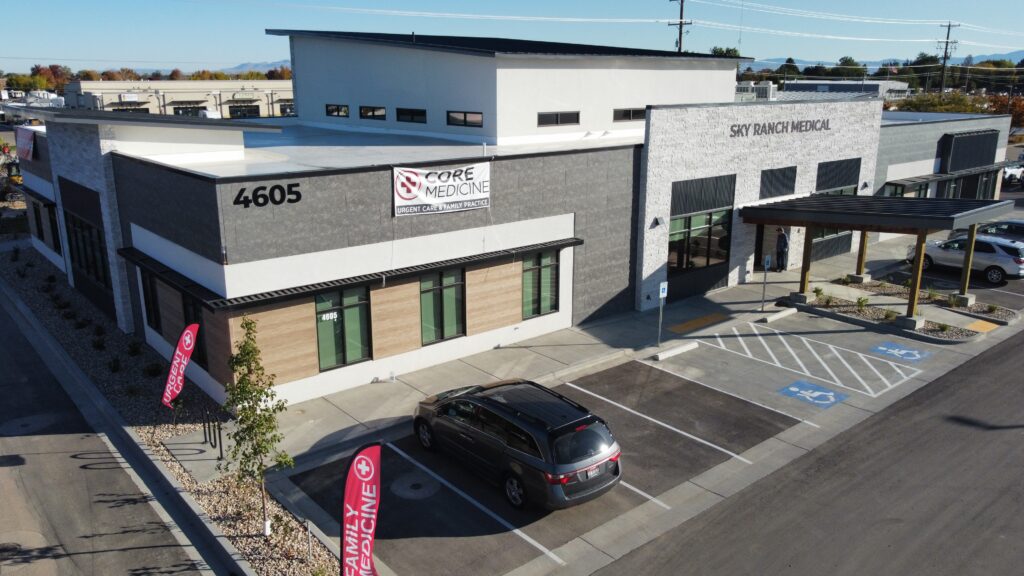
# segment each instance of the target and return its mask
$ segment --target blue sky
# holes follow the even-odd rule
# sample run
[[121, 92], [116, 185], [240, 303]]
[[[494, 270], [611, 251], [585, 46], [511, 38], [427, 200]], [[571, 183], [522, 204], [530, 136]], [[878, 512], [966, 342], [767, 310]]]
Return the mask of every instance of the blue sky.
[[[551, 1], [387, 0], [165, 0], [151, 1], [105, 0], [100, 2], [40, 0], [8, 2], [4, 9], [3, 48], [0, 52], [0, 71], [27, 71], [34, 63], [62, 63], [74, 69], [129, 66], [139, 68], [222, 68], [249, 61], [269, 61], [288, 58], [287, 38], [265, 36], [264, 28], [285, 28], [495, 36], [666, 49], [673, 49], [675, 29], [658, 23], [615, 24], [490, 21], [346, 13], [321, 7], [361, 8], [459, 13], [573, 17], [658, 19], [678, 16], [678, 4], [663, 0], [573, 0]], [[1016, 36], [960, 28], [953, 37], [994, 46], [960, 45], [956, 55], [1004, 53], [1024, 48], [1024, 28], [1020, 27], [1020, 0], [859, 0], [855, 2], [823, 2], [819, 0], [759, 0], [759, 5], [897, 19], [955, 20], [1000, 30], [1016, 28]], [[690, 27], [684, 44], [688, 50], [707, 51], [713, 46], [741, 46], [742, 54], [762, 58], [791, 56], [830, 63], [847, 54], [861, 60], [911, 57], [921, 51], [937, 52], [934, 42], [880, 42], [776, 36], [748, 31], [721, 30], [699, 25]], [[938, 39], [945, 31], [936, 24], [903, 25], [813, 19], [755, 11], [756, 4], [742, 10], [725, 4], [741, 0], [688, 0], [685, 17], [719, 24], [851, 37]]]

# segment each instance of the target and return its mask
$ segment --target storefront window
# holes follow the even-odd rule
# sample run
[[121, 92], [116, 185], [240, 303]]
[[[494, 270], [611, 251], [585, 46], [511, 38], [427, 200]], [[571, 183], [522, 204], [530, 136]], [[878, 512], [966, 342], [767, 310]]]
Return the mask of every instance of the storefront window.
[[201, 302], [187, 294], [182, 294], [182, 301], [184, 321], [186, 327], [191, 324], [198, 324], [199, 327], [191, 358], [191, 360], [203, 368], [208, 369], [207, 353], [205, 346], [205, 323], [203, 319]]
[[260, 109], [259, 105], [229, 105], [229, 118], [256, 118], [260, 117]]
[[674, 216], [670, 222], [669, 254], [668, 265], [670, 274], [681, 272], [691, 269], [723, 264], [728, 262], [730, 247], [731, 210], [727, 209], [684, 216]]
[[321, 371], [370, 359], [370, 338], [368, 289], [364, 287], [356, 287], [340, 291], [317, 295], [315, 299], [319, 363]]
[[45, 208], [47, 215], [50, 228], [51, 247], [58, 255], [62, 255], [62, 248], [59, 231], [55, 206], [46, 206]]
[[102, 232], [87, 222], [66, 211], [65, 218], [72, 268], [76, 278], [84, 276], [109, 290], [111, 283], [104, 236]]
[[558, 251], [548, 251], [535, 254], [523, 261], [523, 319], [529, 318], [557, 311], [558, 307]]
[[[826, 238], [843, 234], [850, 234], [849, 230], [842, 230], [835, 228], [813, 228], [813, 240], [821, 240]], [[823, 191], [812, 194], [812, 196], [856, 196], [856, 185], [849, 187]], [[901, 192], [904, 188], [900, 186]]]
[[465, 335], [464, 306], [464, 278], [462, 269], [453, 269], [420, 277], [421, 331], [423, 345], [460, 336]]
[[158, 295], [155, 276], [151, 273], [145, 270], [140, 270], [142, 285], [142, 295], [147, 325], [157, 332], [161, 332], [161, 317], [159, 307]]

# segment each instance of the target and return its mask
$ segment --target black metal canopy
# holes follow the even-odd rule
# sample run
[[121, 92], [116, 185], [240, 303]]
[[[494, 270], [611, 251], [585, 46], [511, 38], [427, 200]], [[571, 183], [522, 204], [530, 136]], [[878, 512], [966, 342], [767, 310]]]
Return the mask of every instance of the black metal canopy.
[[1021, 163], [1018, 161], [1003, 161], [984, 166], [954, 172], [931, 174], [906, 178], [887, 182], [887, 184], [896, 185], [901, 185], [909, 187], [920, 184], [952, 180], [989, 172], [994, 172], [1006, 167], [1012, 167]]
[[924, 231], [952, 230], [987, 221], [1011, 212], [1014, 206], [1012, 201], [958, 199], [910, 198], [871, 196], [832, 196], [820, 195], [803, 197], [766, 204], [740, 208], [740, 215], [744, 223], [819, 228], [823, 227], [839, 229], [917, 234]]

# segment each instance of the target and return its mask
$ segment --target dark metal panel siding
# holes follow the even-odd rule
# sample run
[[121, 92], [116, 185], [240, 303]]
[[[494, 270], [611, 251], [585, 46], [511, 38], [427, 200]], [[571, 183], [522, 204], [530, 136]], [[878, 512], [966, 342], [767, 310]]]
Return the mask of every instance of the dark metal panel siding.
[[729, 264], [720, 264], [712, 266], [690, 270], [678, 275], [669, 277], [668, 301], [672, 302], [692, 296], [702, 295], [714, 289], [728, 286]]
[[852, 233], [846, 233], [812, 242], [812, 249], [811, 258], [812, 262], [838, 255], [849, 253], [852, 248]]
[[71, 212], [93, 225], [100, 230], [104, 230], [99, 193], [79, 184], [60, 175], [58, 179], [63, 209]]
[[789, 195], [794, 194], [797, 171], [796, 166], [782, 168], [761, 170], [761, 185], [759, 198], [763, 199]]
[[817, 176], [816, 191], [826, 190], [843, 187], [854, 186], [858, 185], [860, 177], [861, 157], [849, 159], [825, 162], [819, 163]]
[[21, 160], [21, 166], [22, 170], [30, 173], [48, 182], [52, 182], [51, 165], [48, 141], [45, 134], [35, 133], [34, 137], [33, 156], [31, 160]]
[[999, 130], [985, 130], [963, 133], [955, 133], [945, 134], [941, 141], [941, 172], [949, 173], [993, 164], [998, 146]]
[[680, 215], [732, 207], [735, 193], [736, 175], [731, 175], [672, 182], [671, 216]]

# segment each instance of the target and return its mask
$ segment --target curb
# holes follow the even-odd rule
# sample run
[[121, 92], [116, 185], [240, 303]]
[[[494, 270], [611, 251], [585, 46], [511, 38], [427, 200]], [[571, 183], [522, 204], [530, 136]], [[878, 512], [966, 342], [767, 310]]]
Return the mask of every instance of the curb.
[[83, 413], [90, 413], [95, 417], [87, 420], [100, 419], [97, 432], [103, 431], [150, 491], [167, 497], [160, 503], [193, 545], [198, 553], [201, 547], [194, 541], [196, 536], [203, 539], [202, 548], [213, 558], [208, 558], [200, 554], [214, 572], [220, 574], [257, 576], [251, 566], [158, 458], [154, 457], [138, 436], [95, 386], [89, 378], [45, 328], [21, 299], [1, 278], [0, 292], [11, 305], [4, 306], [13, 316], [36, 334], [29, 339], [38, 352], [51, 361], [51, 368], [61, 368], [66, 377], [54, 376]]
[[961, 309], [947, 307], [946, 310], [960, 314], [969, 317], [989, 322], [1003, 326], [1007, 326], [1015, 324], [1020, 320], [1020, 315], [1014, 311], [1014, 316], [1011, 320], [1006, 320], [995, 318]]
[[803, 312], [817, 315], [875, 330], [882, 331], [929, 343], [943, 345], [952, 345], [973, 342], [983, 339], [986, 334], [980, 333], [965, 339], [944, 339], [921, 334], [914, 331], [898, 328], [892, 326], [854, 317], [839, 313], [825, 310], [810, 305], [795, 303], [790, 301], [790, 305]]

